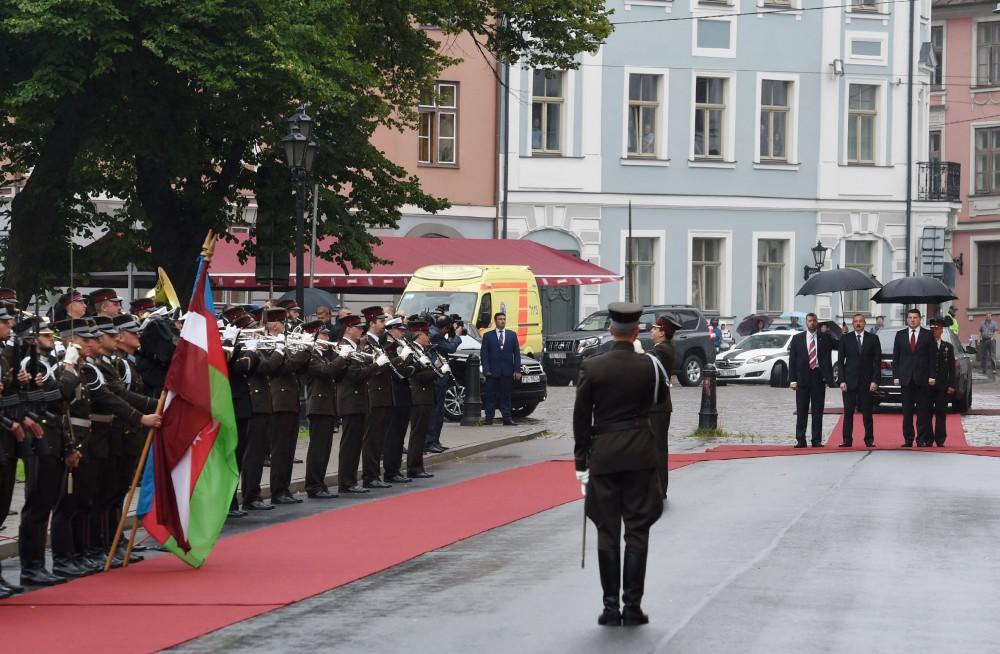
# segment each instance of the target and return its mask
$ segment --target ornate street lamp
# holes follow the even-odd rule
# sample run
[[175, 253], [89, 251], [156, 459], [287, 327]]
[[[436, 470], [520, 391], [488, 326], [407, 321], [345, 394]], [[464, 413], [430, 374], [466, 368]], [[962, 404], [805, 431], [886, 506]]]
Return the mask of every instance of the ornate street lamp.
[[305, 204], [306, 182], [311, 171], [319, 148], [318, 144], [310, 140], [315, 121], [306, 112], [305, 107], [301, 107], [286, 119], [291, 132], [281, 140], [285, 153], [286, 163], [291, 171], [292, 182], [295, 187], [296, 203], [296, 301], [299, 307], [304, 307], [304, 237], [306, 202]]
[[816, 247], [810, 248], [814, 259], [815, 267], [805, 266], [804, 269], [804, 280], [808, 280], [811, 275], [820, 272], [823, 268], [825, 261], [828, 248], [824, 247], [820, 241], [817, 241]]

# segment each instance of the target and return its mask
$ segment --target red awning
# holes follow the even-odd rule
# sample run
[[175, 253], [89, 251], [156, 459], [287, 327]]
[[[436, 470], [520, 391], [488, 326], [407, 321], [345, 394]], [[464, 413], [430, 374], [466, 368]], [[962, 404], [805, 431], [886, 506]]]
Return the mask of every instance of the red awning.
[[[526, 265], [531, 267], [540, 286], [563, 286], [596, 284], [619, 281], [621, 276], [594, 264], [535, 242], [522, 240], [460, 239], [401, 237], [380, 237], [384, 244], [374, 248], [376, 256], [389, 260], [392, 264], [375, 266], [370, 272], [349, 270], [347, 274], [335, 263], [320, 259], [315, 261], [315, 286], [325, 288], [356, 289], [403, 289], [418, 268], [429, 265], [455, 264], [474, 265]], [[210, 270], [213, 286], [219, 288], [265, 288], [255, 280], [255, 261], [252, 257], [243, 265], [236, 256], [247, 236], [237, 235], [237, 242], [218, 241]], [[288, 284], [294, 287], [294, 259]], [[307, 254], [305, 265], [308, 279], [310, 262]]]

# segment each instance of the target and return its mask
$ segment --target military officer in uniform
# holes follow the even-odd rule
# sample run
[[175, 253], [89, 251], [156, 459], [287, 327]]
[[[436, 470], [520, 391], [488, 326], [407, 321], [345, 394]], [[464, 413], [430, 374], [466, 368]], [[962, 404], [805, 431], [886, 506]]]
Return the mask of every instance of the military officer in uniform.
[[[257, 364], [247, 377], [251, 406], [251, 416], [248, 422], [248, 441], [242, 467], [242, 481], [243, 509], [248, 511], [272, 510], [274, 505], [262, 501], [260, 485], [263, 473], [264, 461], [270, 445], [272, 409], [270, 377], [280, 369], [284, 359], [282, 355], [271, 349], [259, 348], [258, 340], [248, 340], [243, 347], [247, 350], [256, 353], [258, 360]], [[248, 323], [247, 328], [252, 328], [257, 322]]]
[[343, 327], [343, 335], [338, 344], [338, 358], [334, 361], [338, 412], [342, 422], [338, 467], [339, 492], [343, 494], [363, 494], [371, 491], [358, 482], [357, 473], [364, 444], [368, 400], [367, 381], [375, 365], [368, 363], [372, 356], [355, 356], [360, 348], [363, 330], [360, 316], [346, 316], [340, 323]]
[[381, 465], [386, 436], [393, 407], [393, 378], [398, 375], [393, 369], [399, 362], [394, 362], [384, 349], [387, 339], [385, 329], [385, 321], [387, 317], [379, 305], [362, 309], [368, 325], [368, 330], [362, 340], [362, 350], [373, 354], [374, 366], [368, 379], [368, 400], [369, 404], [362, 458], [363, 475], [362, 479], [364, 488], [389, 488], [393, 485], [381, 479]]
[[401, 317], [394, 317], [386, 322], [386, 330], [389, 336], [386, 349], [389, 356], [397, 356], [402, 364], [396, 368], [403, 374], [392, 376], [393, 401], [383, 456], [383, 465], [385, 480], [391, 483], [409, 483], [413, 480], [401, 473], [401, 467], [406, 433], [409, 425], [412, 402], [411, 398], [410, 379], [416, 370], [414, 366], [414, 352], [405, 341], [406, 327]]
[[[665, 400], [651, 409], [650, 414], [650, 426], [655, 437], [658, 450], [658, 470], [665, 500], [667, 496], [668, 484], [668, 435], [672, 410], [672, 404], [668, 385]], [[651, 329], [651, 337], [653, 344], [652, 353], [658, 357], [668, 375], [674, 370], [675, 354], [672, 338], [681, 325], [674, 315], [668, 313], [658, 317]]]
[[954, 348], [949, 342], [943, 339], [943, 333], [946, 326], [944, 319], [931, 319], [930, 324], [936, 351], [936, 366], [933, 372], [935, 383], [930, 389], [930, 411], [931, 417], [930, 436], [922, 445], [926, 447], [931, 446], [931, 440], [937, 447], [943, 447], [947, 437], [946, 423], [949, 405], [954, 398], [956, 391], [956, 358]]
[[155, 310], [155, 302], [154, 298], [142, 297], [131, 299], [130, 306], [130, 312], [140, 321], [144, 320], [149, 314]]
[[123, 300], [114, 289], [105, 288], [96, 290], [90, 294], [89, 298], [93, 313], [92, 315], [113, 318], [122, 314], [122, 309], [121, 304]]
[[410, 433], [407, 451], [407, 476], [411, 479], [431, 478], [435, 476], [424, 469], [423, 457], [425, 448], [425, 436], [436, 405], [436, 390], [435, 386], [438, 376], [427, 353], [431, 343], [429, 332], [430, 326], [427, 322], [417, 320], [408, 322], [408, 328], [413, 336], [414, 370], [409, 380], [411, 401], [410, 418]]
[[[613, 303], [608, 307], [613, 344], [609, 351], [584, 361], [580, 368], [573, 418], [576, 473], [585, 494], [586, 515], [595, 523], [598, 533], [598, 557], [604, 605], [598, 623], [605, 626], [647, 624], [648, 616], [641, 610], [648, 546], [648, 531], [663, 511], [663, 492], [658, 471], [661, 466], [655, 438], [651, 431], [649, 414], [652, 407], [664, 401], [667, 391], [667, 373], [657, 357], [635, 353], [633, 343], [638, 335], [638, 321], [642, 311], [642, 305], [630, 303]], [[620, 556], [622, 523], [626, 526], [624, 567]], [[619, 608], [619, 590], [623, 587], [624, 610]]]
[[[317, 346], [311, 355], [308, 367], [308, 379], [307, 412], [310, 432], [308, 449], [306, 459], [306, 473], [305, 486], [308, 497], [312, 499], [332, 499], [338, 497], [338, 493], [330, 490], [326, 483], [326, 475], [332, 448], [334, 424], [337, 419], [335, 371], [334, 363], [338, 356], [332, 345]], [[315, 329], [317, 343], [329, 343], [329, 329], [323, 321], [318, 320], [303, 327], [303, 331], [308, 333]]]
[[[248, 379], [254, 372], [259, 362], [259, 356], [255, 351], [247, 350], [238, 339], [240, 328], [230, 320], [223, 333], [223, 346], [227, 353], [227, 366], [237, 431], [236, 463], [241, 476], [243, 472], [243, 464], [249, 441], [249, 422], [253, 415], [250, 389]], [[247, 512], [239, 507], [237, 498], [239, 493], [234, 492], [227, 517], [236, 518], [246, 517]], [[236, 321], [247, 315], [240, 308], [238, 316], [230, 316]]]
[[[19, 423], [11, 421], [5, 426], [0, 427], [0, 526], [6, 518], [11, 506], [16, 477], [17, 453], [18, 443], [29, 437]], [[12, 359], [14, 353], [12, 347], [0, 345], [0, 391], [5, 395], [17, 392]], [[14, 317], [8, 310], [7, 304], [0, 304], [0, 344], [5, 343], [10, 338], [13, 326]], [[22, 587], [7, 582], [0, 575], [0, 599], [6, 598], [23, 590]]]
[[294, 330], [304, 323], [300, 316], [302, 310], [294, 299], [287, 299], [276, 302], [276, 306], [285, 310], [286, 314], [285, 323], [289, 331]]
[[61, 321], [68, 318], [75, 319], [83, 318], [87, 312], [87, 301], [85, 297], [77, 291], [71, 289], [66, 293], [59, 296], [53, 305], [52, 312], [54, 321]]

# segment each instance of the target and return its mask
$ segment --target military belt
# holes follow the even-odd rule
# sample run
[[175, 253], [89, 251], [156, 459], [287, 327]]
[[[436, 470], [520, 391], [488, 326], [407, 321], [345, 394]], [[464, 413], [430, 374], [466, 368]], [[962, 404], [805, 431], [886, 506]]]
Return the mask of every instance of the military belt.
[[91, 428], [91, 420], [80, 418], [74, 417], [70, 417], [70, 424], [77, 427], [87, 428]]
[[90, 421], [95, 422], [109, 424], [114, 421], [114, 415], [90, 414]]

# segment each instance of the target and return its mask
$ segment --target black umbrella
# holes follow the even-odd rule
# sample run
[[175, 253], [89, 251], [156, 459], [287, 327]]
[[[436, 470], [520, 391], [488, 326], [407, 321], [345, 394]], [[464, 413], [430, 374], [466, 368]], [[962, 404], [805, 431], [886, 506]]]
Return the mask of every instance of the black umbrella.
[[839, 340], [842, 337], [843, 333], [842, 327], [832, 320], [830, 320], [819, 323], [819, 327], [826, 326], [828, 331], [834, 338]]
[[891, 303], [902, 304], [936, 304], [956, 299], [958, 298], [945, 284], [936, 278], [921, 276], [911, 276], [893, 280], [885, 284], [872, 298], [875, 302], [885, 304]]
[[737, 327], [736, 332], [742, 336], [747, 336], [754, 333], [757, 320], [761, 320], [763, 323], [763, 328], [767, 328], [771, 323], [773, 319], [769, 316], [761, 314], [751, 314], [744, 318]]
[[798, 291], [796, 295], [814, 295], [826, 293], [872, 289], [882, 286], [873, 276], [855, 268], [838, 268], [819, 272], [811, 276]]
[[[303, 289], [303, 299], [304, 305], [301, 316], [306, 320], [315, 313], [318, 306], [325, 306], [333, 310], [337, 305], [336, 298], [331, 294], [320, 289], [310, 287]], [[288, 291], [280, 296], [279, 301], [289, 299], [296, 300], [296, 293], [294, 289]]]

